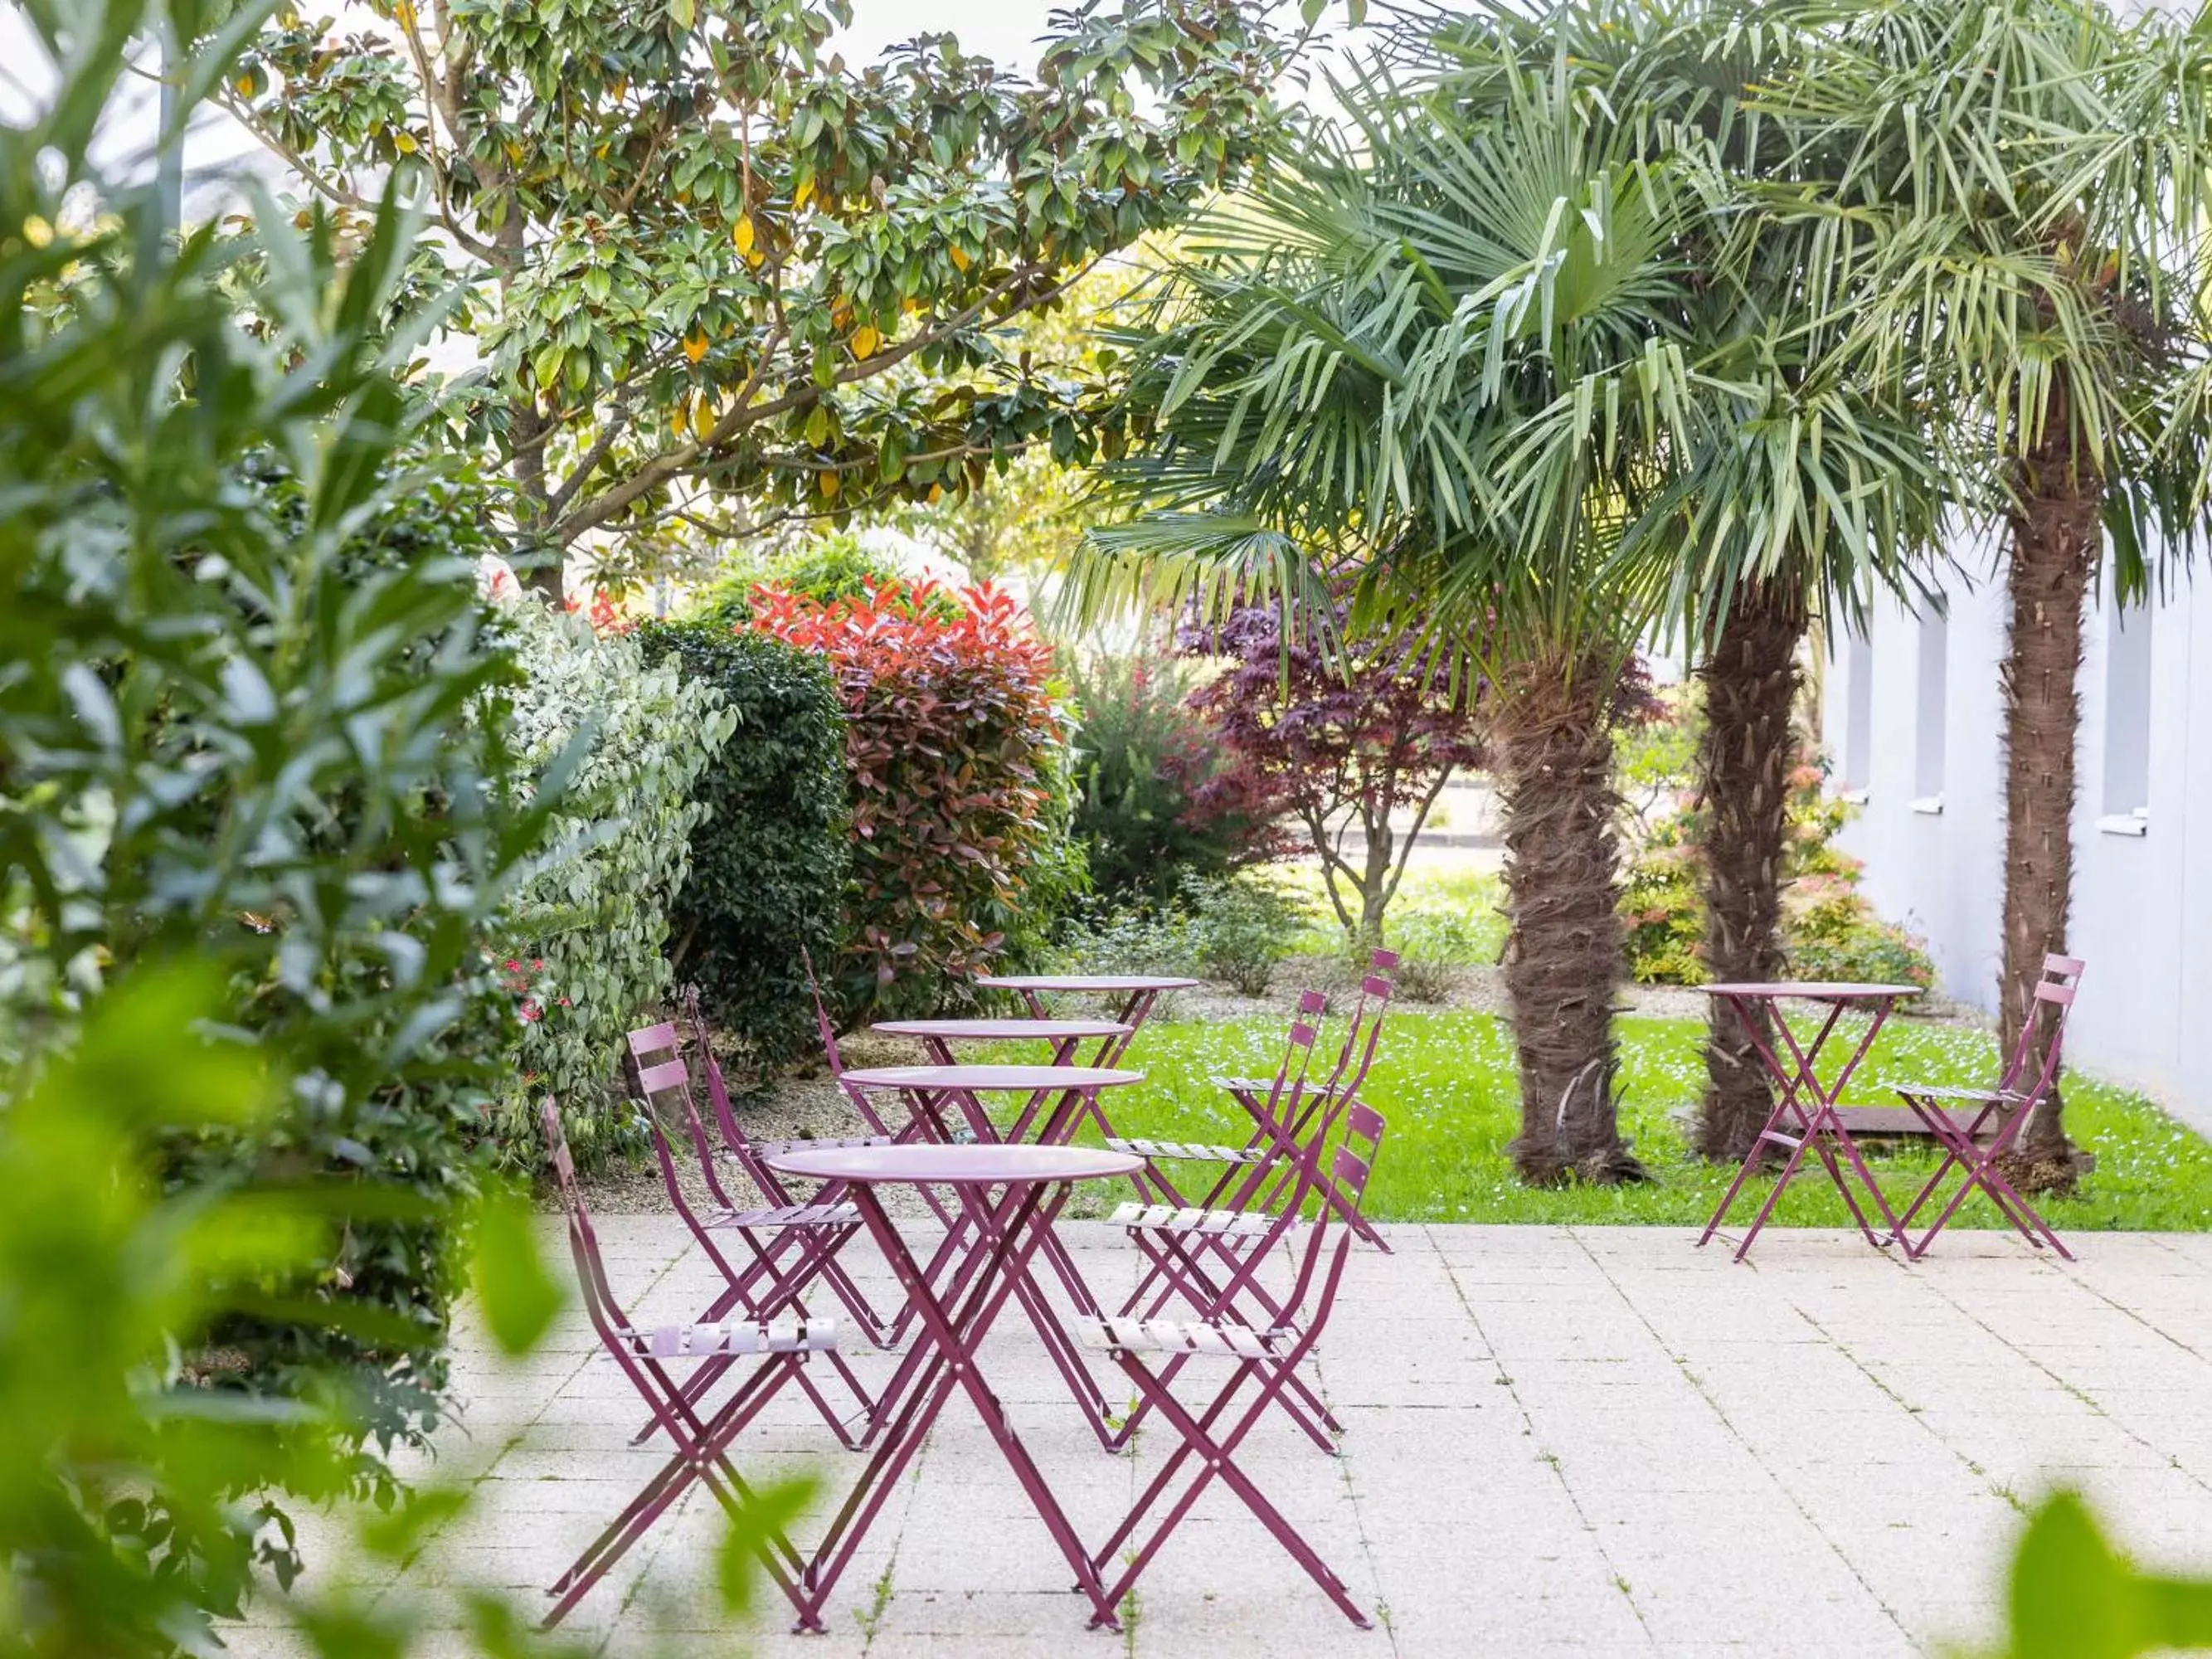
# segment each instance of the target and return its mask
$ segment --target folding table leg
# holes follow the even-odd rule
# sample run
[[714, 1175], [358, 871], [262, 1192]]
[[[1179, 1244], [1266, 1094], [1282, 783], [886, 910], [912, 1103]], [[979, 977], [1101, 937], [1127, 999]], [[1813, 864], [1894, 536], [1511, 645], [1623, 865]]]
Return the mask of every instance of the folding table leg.
[[[1116, 1355], [1144, 1398], [1180, 1436], [1182, 1443], [1094, 1559], [1101, 1567], [1115, 1558], [1186, 1462], [1194, 1457], [1202, 1464], [1199, 1473], [1125, 1565], [1106, 1593], [1115, 1604], [1132, 1589], [1175, 1528], [1217, 1475], [1243, 1500], [1249, 1510], [1357, 1627], [1371, 1628], [1371, 1621], [1350, 1595], [1347, 1587], [1234, 1461], [1233, 1453], [1279, 1391], [1304, 1344], [1261, 1376], [1258, 1395], [1227, 1434], [1217, 1438], [1212, 1431], [1247, 1375], [1259, 1375], [1255, 1361], [1243, 1361], [1203, 1418], [1194, 1419], [1155, 1373], [1127, 1352]], [[1094, 1615], [1093, 1626], [1104, 1621]]]
[[1119, 1621], [1084, 1548], [975, 1364], [974, 1356], [1066, 1198], [1066, 1188], [1048, 1199], [1042, 1184], [1011, 1189], [979, 1248], [987, 1255], [958, 1311], [949, 1315], [913, 1261], [898, 1232], [871, 1190], [854, 1188], [866, 1223], [918, 1310], [929, 1358], [919, 1382], [813, 1559], [801, 1586], [801, 1596], [818, 1628], [818, 1611], [890, 1491], [956, 1386], [965, 1389], [1091, 1602], [1097, 1620], [1118, 1630]]

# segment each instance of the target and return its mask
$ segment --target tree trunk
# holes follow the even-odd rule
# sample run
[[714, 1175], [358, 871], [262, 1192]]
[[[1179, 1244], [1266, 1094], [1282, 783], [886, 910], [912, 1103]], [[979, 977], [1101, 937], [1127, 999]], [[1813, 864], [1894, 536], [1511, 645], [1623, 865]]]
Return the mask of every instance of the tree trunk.
[[[2101, 548], [2099, 479], [2069, 449], [2063, 383], [2045, 416], [2047, 439], [2022, 468], [2021, 502], [2010, 522], [2008, 652], [2003, 672], [2007, 806], [2002, 963], [1999, 990], [2001, 1042], [2008, 1054], [2034, 1012], [2033, 993], [2046, 954], [2065, 952], [2071, 890], [2073, 816], [2079, 712], [2077, 689], [2085, 599]], [[2074, 1151], [2064, 1133], [2061, 1103], [2056, 1088], [2029, 1126], [2010, 1175], [2026, 1190], [2066, 1190], [2077, 1174]]]
[[[507, 407], [510, 471], [520, 492], [515, 514], [520, 550], [533, 556], [527, 568], [517, 573], [521, 583], [549, 600], [557, 609], [565, 602], [565, 547], [544, 545], [546, 534], [551, 528], [550, 491], [547, 478], [547, 445], [551, 422], [539, 414], [534, 395], [526, 388], [509, 398]], [[511, 205], [494, 239], [498, 284], [504, 299], [522, 267], [524, 257], [524, 216]]]
[[546, 477], [544, 439], [550, 423], [542, 418], [529, 395], [512, 398], [508, 405], [510, 439], [515, 447], [512, 471], [520, 492], [519, 530], [526, 546], [537, 555], [537, 562], [520, 575], [524, 584], [558, 606], [564, 602], [564, 550], [545, 545], [545, 532], [550, 529], [550, 492]]
[[1493, 716], [1505, 857], [1504, 878], [1514, 931], [1504, 971], [1517, 1051], [1522, 1127], [1511, 1149], [1520, 1176], [1532, 1184], [1552, 1184], [1571, 1176], [1605, 1183], [1646, 1177], [1620, 1133], [1613, 1086], [1619, 1062], [1612, 1027], [1614, 994], [1622, 971], [1622, 932], [1616, 908], [1620, 857], [1613, 825], [1618, 801], [1612, 786], [1612, 676], [1589, 657], [1556, 649], [1513, 665], [1498, 678]]
[[[1779, 929], [1788, 781], [1794, 759], [1793, 707], [1801, 680], [1796, 656], [1808, 621], [1799, 596], [1763, 584], [1740, 591], [1699, 676], [1704, 685], [1705, 724], [1698, 766], [1704, 811], [1705, 963], [1709, 977], [1717, 981], [1762, 981], [1781, 978], [1786, 963]], [[1737, 1163], [1747, 1153], [1772, 1107], [1765, 1069], [1735, 1007], [1711, 998], [1705, 1059], [1709, 1079], [1695, 1127], [1696, 1149], [1705, 1157]], [[1759, 1039], [1772, 1048], [1771, 1023], [1763, 1004], [1759, 1006]]]

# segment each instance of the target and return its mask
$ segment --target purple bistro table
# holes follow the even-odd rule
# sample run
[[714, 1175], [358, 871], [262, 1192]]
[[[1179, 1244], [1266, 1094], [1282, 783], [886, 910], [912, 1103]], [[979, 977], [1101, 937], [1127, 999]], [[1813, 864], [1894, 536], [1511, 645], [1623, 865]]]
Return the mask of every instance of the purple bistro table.
[[[1779, 1091], [1775, 1105], [1698, 1243], [1709, 1243], [1770, 1146], [1785, 1147], [1790, 1155], [1734, 1257], [1741, 1262], [1809, 1151], [1820, 1160], [1868, 1242], [1881, 1249], [1899, 1238], [1896, 1218], [1836, 1109], [1844, 1087], [1899, 1000], [1922, 994], [1919, 987], [1905, 984], [1819, 981], [1714, 983], [1698, 988], [1730, 1005]], [[1814, 1070], [1821, 1050], [1846, 1008], [1862, 1005], [1871, 1010], [1869, 1028], [1825, 1088]], [[1801, 1043], [1784, 1017], [1784, 1000], [1826, 1005], [1827, 1012], [1809, 1045]], [[1887, 1229], [1884, 1235], [1875, 1232], [1844, 1176], [1845, 1164], [1864, 1188]], [[1756, 1010], [1765, 1007], [1792, 1060], [1786, 1067], [1760, 1034]]]
[[[866, 1091], [896, 1090], [907, 1104], [915, 1127], [926, 1139], [942, 1144], [954, 1143], [957, 1133], [951, 1110], [956, 1109], [977, 1145], [1018, 1146], [1031, 1139], [1038, 1148], [1066, 1146], [1099, 1090], [1141, 1083], [1144, 1073], [1127, 1070], [1070, 1066], [971, 1065], [856, 1068], [843, 1074], [846, 1085]], [[1091, 1375], [1079, 1345], [1070, 1335], [1045, 1294], [1025, 1278], [1014, 1292], [1103, 1449], [1117, 1450], [1112, 1407]], [[1038, 1248], [1079, 1313], [1093, 1318], [1103, 1315], [1096, 1297], [1057, 1237], [1047, 1236]], [[989, 1233], [987, 1217], [961, 1193], [962, 1204], [933, 1261], [933, 1272], [945, 1261], [958, 1261], [970, 1227]], [[994, 1123], [980, 1097], [994, 1091], [1028, 1096], [1016, 1121], [1002, 1133]], [[1144, 1166], [1142, 1158], [1134, 1158], [1121, 1171], [1134, 1179]]]
[[957, 1042], [986, 1042], [1043, 1041], [1052, 1043], [1052, 1066], [1065, 1066], [1074, 1063], [1076, 1044], [1093, 1037], [1107, 1042], [1132, 1035], [1134, 1027], [1115, 1019], [1036, 1018], [967, 1018], [884, 1021], [871, 1027], [878, 1034], [921, 1040], [934, 1063], [947, 1066], [957, 1064], [951, 1045]]
[[[1143, 1073], [1115, 1068], [1069, 1065], [940, 1064], [854, 1068], [842, 1074], [844, 1085], [865, 1091], [896, 1091], [907, 1099], [915, 1115], [926, 1121], [924, 1133], [945, 1142], [956, 1138], [947, 1109], [955, 1108], [978, 1141], [1014, 1143], [1034, 1138], [1040, 1144], [1063, 1144], [1086, 1115], [1086, 1105], [1101, 1090], [1142, 1082]], [[1014, 1120], [1003, 1132], [993, 1122], [977, 1097], [983, 1092], [1015, 1092], [1030, 1097]]]
[[[978, 1351], [1007, 1299], [1032, 1284], [1030, 1267], [1077, 1181], [1127, 1177], [1141, 1161], [1130, 1154], [1063, 1146], [897, 1146], [776, 1152], [766, 1162], [788, 1176], [842, 1183], [919, 1316], [915, 1344], [884, 1397], [889, 1416], [875, 1451], [820, 1543], [795, 1574], [799, 1629], [820, 1632], [822, 1607], [956, 1387], [965, 1391], [1091, 1604], [1093, 1622], [1119, 1630], [1115, 1607], [1069, 1521], [981, 1371]], [[883, 1206], [877, 1188], [894, 1184], [950, 1188], [979, 1227], [979, 1241], [941, 1293], [919, 1265]]]
[[[984, 988], [1014, 991], [1020, 995], [1033, 1016], [1042, 1019], [1048, 1015], [1043, 998], [1052, 994], [1116, 997], [1122, 999], [1112, 1021], [1127, 1028], [1122, 1035], [1103, 1040], [1090, 1063], [1105, 1067], [1119, 1062], [1164, 994], [1195, 987], [1201, 981], [1188, 976], [1133, 975], [980, 975], [975, 982]], [[1094, 1094], [1084, 1103], [1084, 1114], [1095, 1122], [1102, 1136], [1111, 1141], [1119, 1136]], [[1139, 1198], [1153, 1198], [1140, 1178], [1134, 1185]], [[1081, 1120], [1069, 1127], [1071, 1137]]]
[[1112, 1065], [1125, 1052], [1163, 994], [1196, 987], [1201, 981], [1191, 977], [1145, 975], [980, 975], [975, 982], [983, 988], [1018, 992], [1036, 1018], [1048, 1018], [1043, 996], [1054, 994], [1122, 997], [1122, 1002], [1112, 1022], [1127, 1028], [1121, 1036], [1109, 1038], [1092, 1058], [1093, 1065]]

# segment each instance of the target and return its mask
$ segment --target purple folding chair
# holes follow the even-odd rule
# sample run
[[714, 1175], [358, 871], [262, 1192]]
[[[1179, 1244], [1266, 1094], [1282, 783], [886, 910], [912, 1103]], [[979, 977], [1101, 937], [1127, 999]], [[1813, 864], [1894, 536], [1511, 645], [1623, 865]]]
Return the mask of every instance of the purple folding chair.
[[[803, 1294], [817, 1282], [831, 1291], [872, 1340], [889, 1340], [876, 1313], [834, 1258], [860, 1228], [856, 1207], [836, 1202], [793, 1203], [779, 1192], [769, 1208], [740, 1208], [722, 1184], [714, 1151], [692, 1097], [689, 1067], [680, 1054], [676, 1026], [665, 1022], [629, 1033], [629, 1043], [657, 1158], [672, 1206], [725, 1282], [725, 1288], [697, 1322], [705, 1325], [732, 1316], [760, 1321], [787, 1312], [806, 1316]], [[678, 1107], [713, 1207], [702, 1211], [685, 1191], [663, 1116], [664, 1102]], [[857, 1449], [861, 1438], [809, 1376], [800, 1376], [799, 1386], [844, 1445]], [[830, 1366], [854, 1401], [862, 1427], [873, 1419], [876, 1402], [842, 1355], [831, 1355]], [[728, 1366], [710, 1364], [685, 1385], [696, 1400]], [[742, 1267], [733, 1264], [719, 1240], [737, 1239], [750, 1257]], [[656, 1419], [640, 1429], [639, 1442], [663, 1425]]]
[[[2034, 1114], [2048, 1100], [2058, 1075], [2065, 1028], [2085, 965], [2081, 959], [2048, 954], [2013, 1053], [1996, 1087], [1988, 1091], [1915, 1082], [1890, 1085], [1946, 1150], [1939, 1167], [1897, 1220], [1898, 1236], [1913, 1259], [1921, 1257], [1971, 1193], [1979, 1187], [2008, 1223], [2038, 1249], [2046, 1241], [2063, 1259], [2073, 1256], [2045, 1219], [2006, 1178], [1998, 1166]], [[1906, 1234], [1912, 1219], [1929, 1203], [1955, 1167], [1964, 1172], [1962, 1182], [1916, 1243]], [[2039, 1065], [2033, 1055], [2037, 1040], [2047, 1023], [2049, 1036]]]
[[[1310, 1133], [1317, 1121], [1356, 1097], [1372, 1064], [1393, 988], [1389, 975], [1398, 961], [1395, 952], [1375, 951], [1332, 1073], [1318, 1081], [1304, 1076], [1288, 1085], [1280, 1070], [1274, 1079], [1215, 1077], [1254, 1120], [1255, 1129], [1243, 1146], [1196, 1142], [1110, 1139], [1107, 1145], [1155, 1160], [1147, 1177], [1177, 1210], [1271, 1209], [1297, 1176], [1300, 1164], [1319, 1165], [1324, 1139]], [[1177, 1193], [1158, 1161], [1178, 1161], [1224, 1166], [1210, 1189], [1194, 1203]], [[1389, 1254], [1390, 1246], [1357, 1209], [1346, 1206], [1338, 1214], [1363, 1240]], [[1310, 1024], [1325, 1006], [1315, 993], [1301, 997], [1297, 1018]]]
[[[1340, 1231], [1323, 1267], [1324, 1243], [1335, 1208], [1318, 1203], [1282, 1323], [1260, 1328], [1231, 1317], [1178, 1321], [1122, 1317], [1085, 1321], [1080, 1325], [1085, 1341], [1107, 1352], [1131, 1378], [1143, 1409], [1158, 1413], [1182, 1442], [1136, 1499], [1125, 1519], [1092, 1558], [1103, 1579], [1109, 1565], [1121, 1565], [1121, 1575], [1106, 1585], [1106, 1601], [1115, 1604], [1133, 1589], [1173, 1530], [1217, 1476], [1228, 1486], [1346, 1615], [1361, 1629], [1370, 1624], [1344, 1584], [1234, 1461], [1237, 1450], [1271, 1405], [1287, 1404], [1301, 1383], [1295, 1372], [1318, 1340], [1334, 1306], [1348, 1255], [1350, 1231]], [[1194, 1415], [1168, 1386], [1175, 1368], [1203, 1359], [1229, 1361], [1235, 1369], [1209, 1405]], [[1357, 1200], [1364, 1192], [1371, 1162], [1340, 1146], [1327, 1172], [1329, 1182]], [[1173, 1500], [1164, 1502], [1180, 1476], [1195, 1462], [1195, 1475]], [[1359, 1107], [1371, 1121], [1372, 1147], [1378, 1147], [1384, 1127], [1380, 1117]], [[1248, 1381], [1258, 1386], [1249, 1401], [1237, 1401]], [[1132, 1542], [1156, 1512], [1158, 1516], [1139, 1543]], [[1311, 1185], [1311, 1172], [1304, 1172], [1298, 1184]]]
[[[1314, 1138], [1316, 1150], [1328, 1145], [1340, 1117], [1346, 1122], [1342, 1146], [1362, 1172], [1356, 1183], [1335, 1178], [1336, 1162], [1323, 1167], [1319, 1152], [1294, 1164], [1294, 1187], [1278, 1212], [1221, 1210], [1178, 1212], [1170, 1220], [1147, 1216], [1129, 1225], [1129, 1236], [1148, 1261], [1146, 1281], [1124, 1305], [1121, 1316], [1155, 1320], [1178, 1298], [1202, 1320], [1281, 1334], [1297, 1330], [1298, 1289], [1284, 1297], [1271, 1292], [1261, 1273], [1279, 1246], [1316, 1225], [1306, 1214], [1340, 1218], [1359, 1214], [1367, 1176], [1380, 1151], [1385, 1121], [1371, 1107], [1346, 1097], [1328, 1110]], [[1316, 1391], [1293, 1372], [1277, 1400], [1316, 1447], [1332, 1455], [1345, 1427]], [[1122, 1422], [1116, 1445], [1133, 1437], [1150, 1407], [1141, 1401]], [[1184, 1361], [1172, 1358], [1160, 1375], [1170, 1382]], [[1139, 1315], [1138, 1304], [1153, 1285], [1159, 1286]]]
[[[742, 1515], [754, 1495], [728, 1458], [727, 1449], [787, 1382], [803, 1381], [809, 1356], [837, 1353], [837, 1322], [792, 1313], [775, 1318], [638, 1328], [624, 1314], [611, 1292], [599, 1246], [583, 1200], [555, 1101], [548, 1097], [540, 1105], [541, 1123], [567, 1212], [568, 1237], [587, 1316], [605, 1349], [630, 1380], [677, 1449], [660, 1469], [546, 1592], [556, 1599], [543, 1626], [555, 1627], [695, 1480], [703, 1482], [733, 1517]], [[716, 1409], [704, 1416], [669, 1372], [667, 1361], [694, 1359], [732, 1361], [744, 1356], [763, 1360]], [[781, 1534], [772, 1534], [757, 1547], [767, 1572], [797, 1607], [804, 1560]]]
[[[1156, 1234], [1169, 1241], [1183, 1237], [1261, 1236], [1270, 1231], [1274, 1218], [1264, 1212], [1211, 1203], [1193, 1204], [1178, 1200], [1172, 1203], [1129, 1202], [1120, 1205], [1109, 1218], [1109, 1224], [1127, 1228], [1153, 1262], [1126, 1300], [1122, 1313], [1132, 1314], [1170, 1273], [1170, 1267], [1146, 1243], [1146, 1235]], [[1308, 1078], [1325, 999], [1316, 992], [1303, 993], [1287, 1036], [1283, 1056], [1259, 1114], [1272, 1122], [1289, 1124], [1298, 1102], [1308, 1091]], [[1207, 1147], [1194, 1143], [1115, 1139], [1109, 1147], [1149, 1158], [1187, 1157], [1194, 1152], [1217, 1152], [1230, 1167], [1206, 1197], [1218, 1198], [1238, 1171], [1255, 1169], [1267, 1154], [1257, 1148]]]

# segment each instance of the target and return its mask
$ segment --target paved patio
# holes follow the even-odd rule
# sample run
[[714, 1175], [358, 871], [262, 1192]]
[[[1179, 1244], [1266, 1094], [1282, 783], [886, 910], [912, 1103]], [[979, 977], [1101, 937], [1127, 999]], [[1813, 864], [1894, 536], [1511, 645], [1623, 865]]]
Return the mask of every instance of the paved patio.
[[[1144, 1582], [1127, 1637], [1089, 1634], [1065, 1568], [969, 1409], [957, 1397], [833, 1601], [827, 1638], [787, 1635], [784, 1603], [765, 1585], [753, 1652], [809, 1656], [1130, 1654], [1868, 1656], [1915, 1654], [1993, 1633], [2002, 1562], [2026, 1501], [2058, 1482], [2087, 1491], [2127, 1545], [2149, 1563], [2212, 1565], [2212, 1236], [2101, 1235], [2078, 1238], [2079, 1264], [2050, 1263], [1995, 1233], [1949, 1232], [1925, 1263], [1905, 1268], [1844, 1233], [1769, 1231], [1745, 1267], [1673, 1230], [1432, 1226], [1391, 1228], [1396, 1255], [1357, 1252], [1317, 1371], [1348, 1431], [1340, 1460], [1324, 1458], [1279, 1419], [1254, 1436], [1246, 1465], [1378, 1617], [1373, 1632], [1352, 1630], [1231, 1497], [1211, 1492]], [[572, 1317], [537, 1358], [512, 1368], [467, 1341], [455, 1369], [467, 1426], [444, 1441], [441, 1473], [477, 1478], [479, 1499], [402, 1577], [426, 1595], [451, 1581], [541, 1590], [659, 1462], [623, 1443], [641, 1415], [623, 1379]], [[697, 1491], [581, 1607], [567, 1628], [611, 1653], [726, 1654], [733, 1645], [709, 1590], [720, 1511]], [[1109, 1532], [1163, 1438], [1143, 1436], [1135, 1459], [1105, 1456], [1076, 1419], [1025, 1322], [1011, 1309], [988, 1345], [993, 1380], [1085, 1537]], [[642, 1321], [690, 1317], [710, 1287], [673, 1220], [635, 1215], [604, 1223], [611, 1273]], [[813, 1467], [839, 1492], [853, 1467], [788, 1390], [768, 1425], [739, 1444], [748, 1477]], [[1127, 1284], [1130, 1254], [1100, 1224], [1064, 1229], [1095, 1285]], [[283, 1653], [281, 1638], [243, 1632], [241, 1653]]]

